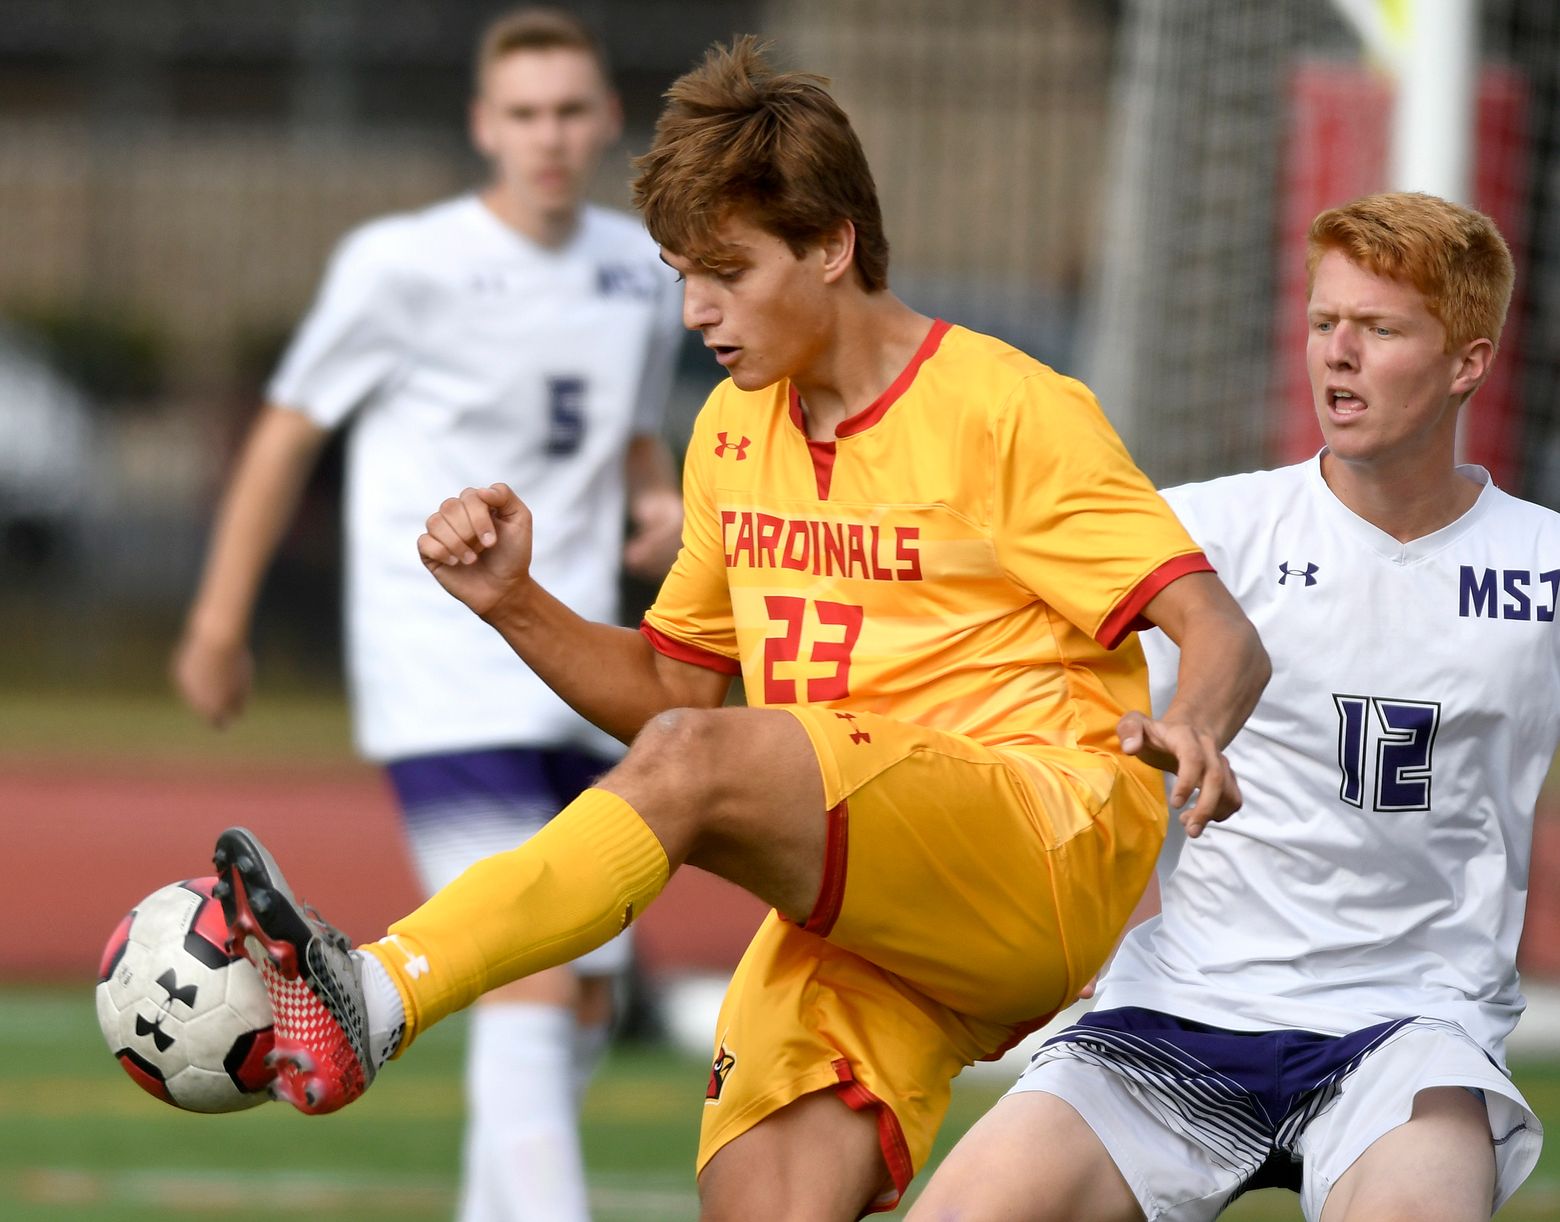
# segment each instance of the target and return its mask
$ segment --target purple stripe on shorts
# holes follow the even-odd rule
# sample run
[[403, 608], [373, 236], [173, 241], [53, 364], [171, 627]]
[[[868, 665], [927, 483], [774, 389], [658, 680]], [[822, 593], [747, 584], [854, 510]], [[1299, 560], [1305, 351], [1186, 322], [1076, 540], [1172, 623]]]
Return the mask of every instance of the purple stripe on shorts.
[[1072, 1044], [1131, 1062], [1141, 1056], [1145, 1062], [1177, 1066], [1173, 1074], [1187, 1087], [1195, 1080], [1241, 1097], [1274, 1131], [1308, 1096], [1350, 1072], [1363, 1056], [1412, 1019], [1391, 1020], [1340, 1037], [1299, 1030], [1248, 1032], [1226, 1030], [1143, 1009], [1126, 1007], [1089, 1013], [1044, 1045]]
[[566, 748], [503, 748], [424, 755], [391, 761], [386, 768], [403, 811], [409, 816], [420, 810], [446, 807], [476, 800], [498, 807], [561, 809], [612, 766], [612, 761], [586, 751]]

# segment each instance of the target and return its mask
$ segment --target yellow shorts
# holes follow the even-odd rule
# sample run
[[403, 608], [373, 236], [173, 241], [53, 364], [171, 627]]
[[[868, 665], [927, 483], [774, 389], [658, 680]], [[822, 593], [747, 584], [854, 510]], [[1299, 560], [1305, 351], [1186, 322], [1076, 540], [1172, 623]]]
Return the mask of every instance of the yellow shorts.
[[893, 1186], [874, 1207], [891, 1209], [927, 1156], [947, 1106], [951, 1080], [968, 1063], [997, 1056], [1072, 1000], [1108, 955], [1152, 871], [1167, 819], [1162, 795], [1126, 773], [1115, 759], [1078, 751], [1003, 752], [961, 737], [867, 713], [788, 708], [805, 728], [820, 763], [829, 821], [824, 880], [814, 910], [800, 927], [771, 911], [744, 955], [722, 1005], [701, 1130], [699, 1171], [718, 1149], [781, 1107], [812, 1091], [833, 1087], [854, 1109], [876, 1109], [884, 1158]]

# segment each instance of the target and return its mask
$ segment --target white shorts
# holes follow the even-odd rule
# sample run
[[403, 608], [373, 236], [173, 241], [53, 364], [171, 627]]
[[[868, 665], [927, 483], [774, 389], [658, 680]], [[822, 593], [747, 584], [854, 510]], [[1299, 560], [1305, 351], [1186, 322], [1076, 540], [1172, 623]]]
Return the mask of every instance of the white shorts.
[[[441, 889], [478, 860], [521, 845], [614, 762], [581, 750], [562, 748], [499, 748], [419, 756], [389, 762], [387, 771], [398, 798], [411, 855], [426, 895]], [[570, 963], [580, 975], [598, 976], [615, 975], [628, 969], [632, 959], [632, 929]]]
[[1408, 1121], [1418, 1091], [1457, 1085], [1481, 1093], [1488, 1111], [1497, 1172], [1493, 1210], [1499, 1209], [1532, 1171], [1542, 1143], [1542, 1125], [1514, 1084], [1458, 1025], [1417, 1018], [1340, 1037], [1281, 1031], [1253, 1033], [1224, 1032], [1140, 1010], [1097, 1011], [1042, 1046], [1010, 1093], [1043, 1090], [1074, 1107], [1103, 1143], [1151, 1222], [1198, 1222], [1216, 1217], [1245, 1188], [1296, 1186], [1307, 1222], [1317, 1222], [1333, 1184], [1383, 1134]]

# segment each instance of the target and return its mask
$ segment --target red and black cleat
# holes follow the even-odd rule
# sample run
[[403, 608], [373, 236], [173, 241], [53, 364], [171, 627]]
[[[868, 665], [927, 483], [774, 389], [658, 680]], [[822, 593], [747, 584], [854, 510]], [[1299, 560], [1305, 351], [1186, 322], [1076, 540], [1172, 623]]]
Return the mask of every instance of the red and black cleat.
[[358, 961], [346, 937], [296, 900], [272, 857], [248, 829], [230, 828], [219, 837], [213, 858], [219, 881], [212, 891], [221, 902], [234, 949], [256, 966], [273, 1005], [275, 1044], [270, 1059], [277, 1071], [271, 1094], [306, 1113], [321, 1114], [338, 1110], [364, 1093], [377, 1072], [369, 1053], [366, 1015]]

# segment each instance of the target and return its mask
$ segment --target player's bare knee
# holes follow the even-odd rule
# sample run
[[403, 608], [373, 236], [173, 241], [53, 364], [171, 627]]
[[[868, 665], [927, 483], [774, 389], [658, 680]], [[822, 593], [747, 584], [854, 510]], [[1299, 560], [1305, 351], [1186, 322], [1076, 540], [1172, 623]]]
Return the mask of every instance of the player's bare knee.
[[626, 798], [661, 837], [670, 854], [674, 845], [686, 847], [703, 836], [717, 816], [716, 807], [721, 795], [719, 729], [715, 724], [716, 710], [676, 709], [657, 714], [640, 730], [623, 761], [602, 781], [602, 785]]
[[650, 719], [635, 738], [617, 773], [638, 786], [681, 798], [695, 799], [709, 797], [706, 792], [714, 783], [714, 771], [718, 766], [718, 729], [715, 723], [719, 715], [717, 710], [681, 708], [664, 711]]
[[711, 710], [703, 709], [669, 709], [650, 718], [635, 736], [618, 770], [633, 774], [638, 779], [658, 779], [684, 787], [697, 778], [685, 776], [687, 764], [697, 760], [705, 733], [703, 724]]

